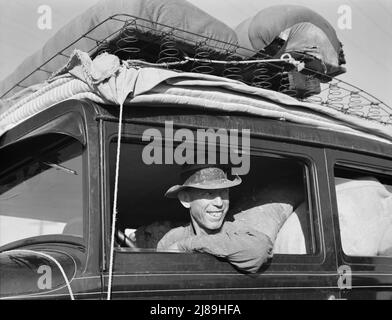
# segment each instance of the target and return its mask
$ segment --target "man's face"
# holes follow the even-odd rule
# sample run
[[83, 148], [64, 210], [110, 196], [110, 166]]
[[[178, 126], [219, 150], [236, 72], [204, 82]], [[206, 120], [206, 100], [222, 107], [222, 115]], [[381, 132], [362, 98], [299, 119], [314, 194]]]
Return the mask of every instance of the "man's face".
[[200, 230], [202, 233], [211, 233], [211, 231], [219, 229], [222, 225], [229, 207], [229, 189], [224, 189], [206, 190], [193, 188], [189, 188], [186, 192], [188, 193], [189, 197], [190, 210], [191, 218], [198, 235]]

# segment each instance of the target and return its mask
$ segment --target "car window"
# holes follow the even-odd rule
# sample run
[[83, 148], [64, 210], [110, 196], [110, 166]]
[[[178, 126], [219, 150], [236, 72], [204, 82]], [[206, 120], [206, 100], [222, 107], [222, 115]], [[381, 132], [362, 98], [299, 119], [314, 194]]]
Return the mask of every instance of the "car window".
[[41, 153], [39, 149], [29, 148], [26, 144], [16, 145], [7, 155], [15, 160], [13, 164], [0, 168], [0, 246], [25, 238], [56, 234], [72, 235], [82, 237], [83, 233], [83, 161], [82, 156], [83, 148], [81, 144], [74, 140], [63, 141], [44, 147], [47, 149]]
[[[304, 160], [272, 154], [254, 154], [250, 155], [250, 171], [246, 174], [241, 176], [243, 182], [229, 191], [230, 202], [229, 210], [226, 216], [227, 221], [242, 220], [270, 237], [274, 241], [274, 254], [316, 254], [318, 247], [316, 240], [314, 226], [308, 192], [309, 168]], [[188, 210], [181, 205], [178, 199], [167, 198], [163, 195], [172, 186], [180, 183], [181, 165], [175, 163], [167, 164], [146, 164], [143, 160], [142, 154], [146, 145], [123, 137], [121, 148], [118, 193], [118, 214], [116, 223], [117, 229], [126, 237], [117, 237], [117, 242], [119, 246], [138, 250], [157, 251], [157, 245], [164, 235], [175, 228], [190, 226], [190, 216]], [[111, 191], [111, 204], [113, 200], [117, 141], [113, 140], [109, 147], [109, 164]]]
[[392, 256], [392, 177], [386, 175], [375, 173], [374, 171], [358, 170], [338, 165], [334, 169], [335, 177], [335, 185], [339, 222], [342, 249], [347, 256]]

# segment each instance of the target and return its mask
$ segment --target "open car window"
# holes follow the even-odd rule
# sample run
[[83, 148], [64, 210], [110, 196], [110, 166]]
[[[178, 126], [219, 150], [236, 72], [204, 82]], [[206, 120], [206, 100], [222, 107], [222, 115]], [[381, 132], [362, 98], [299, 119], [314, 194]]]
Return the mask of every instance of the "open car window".
[[363, 170], [355, 169], [341, 165], [337, 165], [334, 170], [335, 176], [335, 185], [342, 250], [348, 256], [376, 257], [374, 256], [392, 257], [392, 177], [374, 172]]
[[[242, 184], [230, 189], [230, 206], [225, 220], [242, 220], [269, 236], [274, 244], [274, 254], [314, 255], [320, 250], [315, 231], [309, 194], [309, 168], [305, 161], [291, 157], [284, 157], [277, 154], [255, 154], [250, 155], [250, 171], [246, 174], [241, 176]], [[190, 220], [189, 211], [181, 205], [178, 199], [171, 199], [164, 196], [165, 192], [172, 186], [180, 183], [181, 165], [175, 163], [169, 164], [146, 164], [143, 160], [142, 154], [146, 145], [135, 140], [122, 137], [118, 192], [118, 214], [116, 223], [117, 231], [117, 245], [125, 249], [140, 251], [157, 251], [157, 245], [164, 235], [174, 228], [189, 226]], [[113, 203], [117, 140], [113, 139], [109, 145], [109, 164], [111, 195], [111, 203]]]
[[[83, 200], [83, 147], [80, 142], [70, 138], [61, 138], [57, 136], [50, 140], [39, 137], [33, 139], [37, 148], [27, 148], [24, 142], [7, 149], [7, 157], [13, 161], [2, 161], [0, 171], [0, 246], [19, 240], [47, 235], [68, 235], [83, 237], [83, 213], [84, 209]], [[43, 143], [36, 143], [39, 139]]]

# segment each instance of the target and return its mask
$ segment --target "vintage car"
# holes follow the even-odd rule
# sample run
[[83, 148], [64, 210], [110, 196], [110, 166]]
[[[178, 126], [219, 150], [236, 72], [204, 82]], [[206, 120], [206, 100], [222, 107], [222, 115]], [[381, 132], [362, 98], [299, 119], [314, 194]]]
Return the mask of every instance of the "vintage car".
[[[40, 52], [25, 62], [6, 84], [12, 86], [0, 107], [0, 299], [392, 299], [392, 134], [391, 111], [379, 101], [333, 76], [342, 72], [340, 63], [343, 58], [336, 36], [337, 49], [329, 74], [318, 74], [324, 64], [308, 55], [304, 58], [296, 48], [283, 54], [281, 59], [261, 60], [239, 67], [239, 61], [222, 53], [234, 43], [215, 41], [219, 50], [206, 60], [205, 41], [195, 48], [193, 41], [196, 33], [181, 31], [178, 26], [167, 33], [168, 24], [150, 23], [163, 29], [142, 33], [147, 20], [115, 15], [114, 3], [124, 5], [129, 2], [104, 0], [86, 15], [65, 29]], [[230, 190], [230, 214], [235, 216], [248, 210], [273, 203], [295, 203], [286, 217], [269, 235], [274, 244], [273, 255], [255, 274], [241, 271], [225, 260], [206, 253], [157, 249], [157, 243], [170, 229], [189, 222], [189, 214], [176, 199], [165, 198], [164, 194], [172, 186], [179, 183], [184, 151], [238, 168], [242, 184]], [[83, 34], [75, 44], [82, 46], [97, 39], [98, 24], [92, 28], [90, 24], [104, 18], [104, 10], [110, 10], [109, 24], [121, 24], [120, 36], [107, 29], [104, 38], [115, 35], [108, 43], [98, 41], [98, 50], [77, 50], [59, 41], [74, 31]], [[145, 49], [147, 62], [129, 58], [125, 53], [139, 53]], [[233, 33], [218, 23], [218, 30], [226, 30], [224, 40], [234, 39]], [[255, 215], [254, 227], [263, 227], [264, 217]], [[139, 49], [123, 47], [126, 41]], [[163, 1], [175, 5], [185, 1]], [[157, 31], [163, 34], [156, 45]], [[317, 31], [325, 44], [323, 31]], [[47, 80], [49, 70], [56, 72]], [[27, 87], [19, 93], [11, 90]], [[292, 98], [293, 90], [299, 94]]]
[[[221, 128], [232, 129], [251, 128], [251, 166], [249, 183], [256, 178], [266, 183], [280, 176], [290, 175], [301, 181], [305, 196], [304, 214], [298, 213], [298, 220], [306, 250], [289, 247], [297, 238], [286, 234], [289, 244], [282, 244], [282, 254], [277, 254], [256, 274], [243, 274], [229, 264], [207, 254], [162, 252], [149, 248], [131, 248], [121, 245], [121, 236], [117, 237], [118, 244], [115, 248], [112, 284], [112, 298], [119, 299], [171, 298], [182, 299], [267, 299], [286, 298], [290, 299], [391, 298], [391, 258], [387, 256], [347, 254], [343, 246], [335, 183], [337, 177], [354, 180], [364, 176], [375, 177], [390, 189], [392, 174], [391, 145], [366, 138], [277, 120], [257, 118], [244, 114], [219, 113], [180, 108], [157, 107], [151, 108], [135, 107], [124, 112], [124, 121], [119, 184], [119, 206], [118, 229], [135, 228], [161, 220], [186, 221], [186, 212], [181, 211], [176, 201], [163, 198], [164, 191], [176, 181], [179, 165], [145, 165], [141, 160], [143, 131], [151, 127], [163, 133], [165, 121], [172, 121], [175, 127], [191, 129]], [[45, 299], [70, 298], [71, 293], [75, 299], [101, 299], [107, 297], [113, 189], [118, 118], [118, 109], [85, 101], [69, 100], [40, 113], [6, 133], [1, 140], [1, 213], [0, 254], [1, 278], [0, 293], [2, 299]], [[365, 245], [376, 235], [357, 228], [356, 232]], [[375, 232], [377, 213], [372, 211], [373, 220], [367, 221], [370, 231]]]

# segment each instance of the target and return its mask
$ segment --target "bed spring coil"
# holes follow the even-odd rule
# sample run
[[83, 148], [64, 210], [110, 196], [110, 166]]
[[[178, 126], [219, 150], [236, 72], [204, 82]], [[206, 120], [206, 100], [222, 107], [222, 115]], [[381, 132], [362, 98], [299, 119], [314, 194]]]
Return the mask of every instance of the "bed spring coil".
[[266, 89], [271, 89], [272, 87], [272, 83], [271, 81], [273, 77], [270, 76], [269, 71], [267, 64], [263, 63], [258, 63], [253, 71], [252, 85], [258, 87]]
[[116, 41], [116, 47], [118, 48], [114, 53], [122, 56], [126, 55], [125, 59], [139, 59], [140, 57], [141, 49], [137, 45], [139, 40], [136, 34], [136, 24], [135, 19], [131, 21], [127, 21], [122, 28], [120, 33], [121, 37]]
[[[211, 62], [207, 61], [194, 61], [192, 65], [191, 72], [199, 73], [204, 74], [215, 74], [215, 69]], [[199, 59], [204, 59], [211, 60], [210, 54], [211, 54], [208, 48], [205, 44], [206, 43], [197, 43], [195, 49], [195, 54], [194, 58]]]
[[164, 34], [161, 41], [160, 48], [159, 57], [157, 63], [165, 63], [176, 62], [180, 61], [180, 53], [179, 49], [178, 49], [172, 32], [171, 32]]

